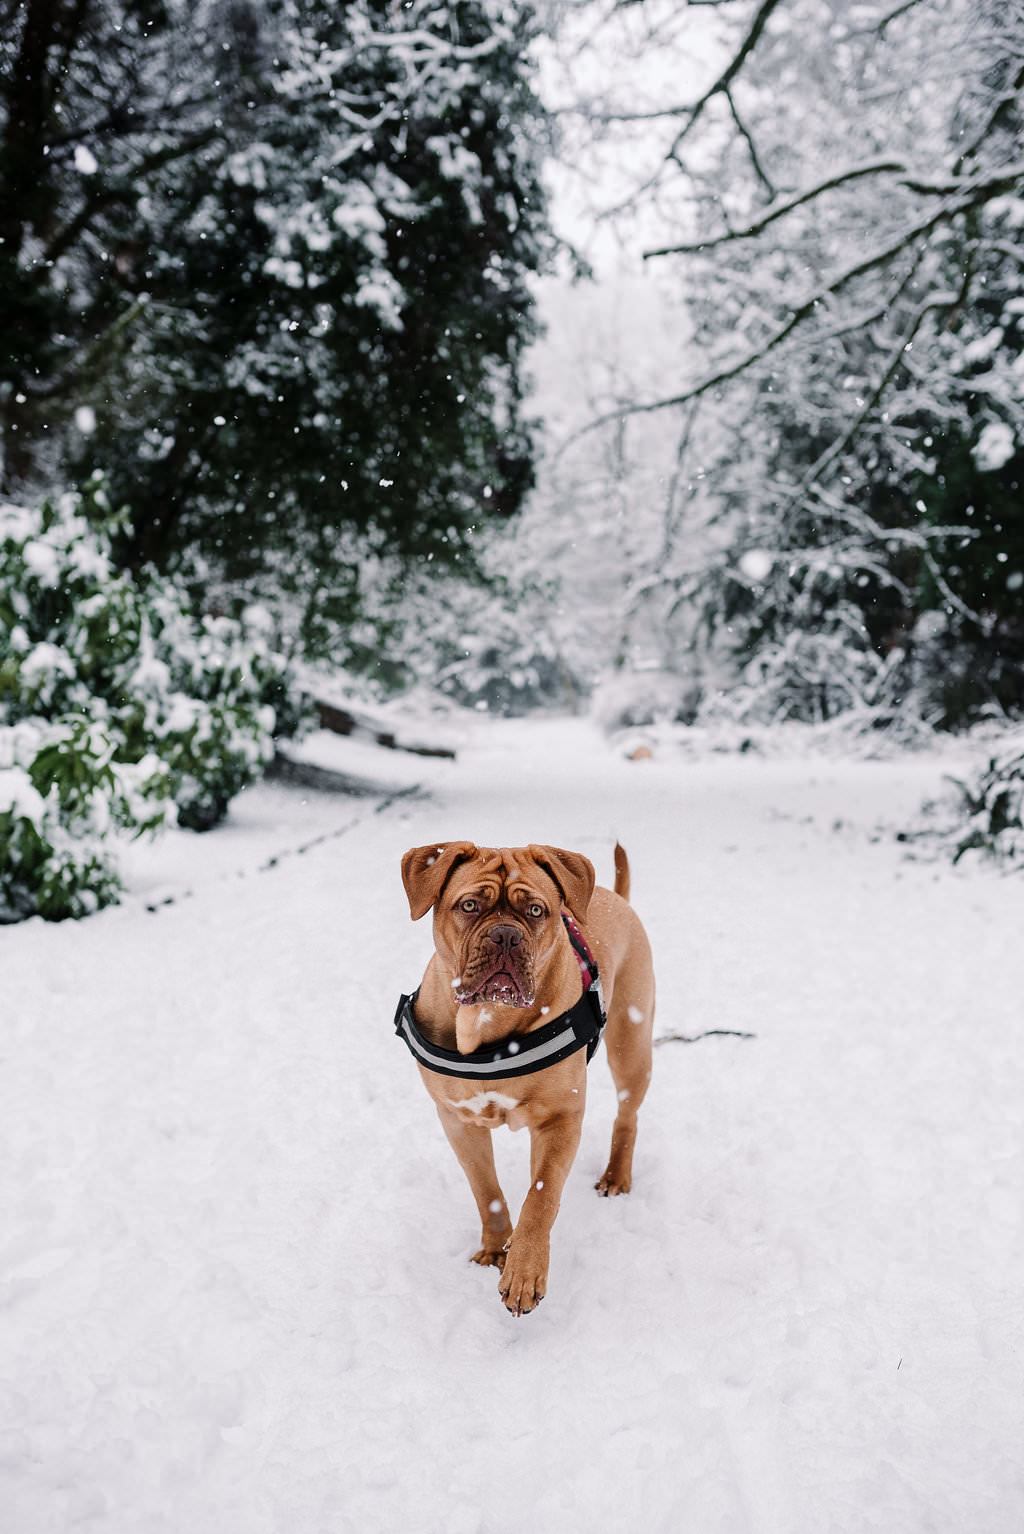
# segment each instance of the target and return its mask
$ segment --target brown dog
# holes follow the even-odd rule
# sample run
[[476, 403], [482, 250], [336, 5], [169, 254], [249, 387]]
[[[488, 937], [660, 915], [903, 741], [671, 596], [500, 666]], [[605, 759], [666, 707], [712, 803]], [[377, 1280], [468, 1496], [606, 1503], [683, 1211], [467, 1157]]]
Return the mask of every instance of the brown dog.
[[[411, 849], [402, 860], [402, 875], [414, 921], [433, 908], [435, 949], [417, 994], [401, 1000], [395, 1026], [414, 1054], [447, 1136], [471, 1184], [482, 1222], [482, 1245], [472, 1260], [501, 1269], [499, 1292], [506, 1307], [518, 1316], [535, 1308], [546, 1292], [550, 1232], [579, 1143], [586, 1091], [586, 1065], [600, 1033], [602, 986], [607, 1008], [606, 1048], [619, 1100], [608, 1165], [595, 1187], [605, 1196], [630, 1190], [637, 1115], [651, 1076], [654, 981], [649, 942], [628, 900], [629, 872], [625, 852], [615, 846], [615, 892], [596, 886], [593, 866], [585, 856], [546, 846], [494, 850], [463, 841]], [[531, 1131], [531, 1186], [514, 1229], [496, 1175], [490, 1131], [502, 1124]]]

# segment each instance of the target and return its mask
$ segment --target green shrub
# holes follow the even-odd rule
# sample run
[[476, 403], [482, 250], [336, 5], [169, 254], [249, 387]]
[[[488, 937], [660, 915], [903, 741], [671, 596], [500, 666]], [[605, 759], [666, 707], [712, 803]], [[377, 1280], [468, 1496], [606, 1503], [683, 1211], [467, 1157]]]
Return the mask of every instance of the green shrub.
[[102, 478], [96, 477], [80, 492], [70, 493], [35, 510], [0, 507], [0, 921], [38, 913], [51, 919], [81, 915], [118, 897], [116, 868], [103, 844], [115, 828], [138, 835], [174, 820], [190, 829], [205, 830], [222, 820], [233, 797], [260, 774], [273, 752], [274, 730], [294, 731], [299, 717], [290, 700], [287, 662], [273, 647], [269, 616], [252, 608], [239, 619], [195, 615], [183, 590], [169, 579], [119, 572], [111, 561], [111, 538], [124, 527], [124, 518], [110, 511]]
[[985, 770], [970, 784], [957, 779], [952, 780], [959, 791], [961, 814], [968, 824], [959, 831], [954, 861], [958, 861], [967, 851], [978, 850], [1014, 863], [1024, 860], [1024, 752], [1016, 751], [1008, 755], [990, 760]]

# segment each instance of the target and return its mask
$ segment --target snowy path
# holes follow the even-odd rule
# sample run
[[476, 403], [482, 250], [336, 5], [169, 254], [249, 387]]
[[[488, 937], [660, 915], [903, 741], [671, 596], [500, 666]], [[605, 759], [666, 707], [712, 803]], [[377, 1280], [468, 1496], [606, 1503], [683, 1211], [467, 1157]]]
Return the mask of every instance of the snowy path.
[[[1017, 1534], [1024, 1525], [1024, 1142], [1024, 882], [912, 862], [865, 830], [914, 806], [940, 774], [935, 763], [620, 762], [583, 723], [484, 728], [457, 765], [430, 764], [435, 800], [398, 799], [385, 811], [261, 787], [242, 801], [230, 828], [190, 847], [187, 879], [174, 841], [138, 859], [139, 890], [187, 881], [192, 894], [149, 914], [140, 897], [85, 924], [0, 930], [3, 1200], [0, 1234], [0, 1526], [5, 1534], [164, 1534], [576, 1534]], [[544, 839], [589, 853], [606, 881], [616, 834], [632, 857], [634, 901], [651, 932], [660, 984], [659, 1033], [733, 1029], [757, 1035], [662, 1045], [641, 1123], [633, 1196], [602, 1202], [590, 1187], [604, 1161], [613, 1103], [604, 1059], [595, 1061], [584, 1141], [555, 1228], [549, 1298], [537, 1314], [516, 1322], [497, 1304], [494, 1273], [466, 1262], [477, 1236], [471, 1199], [408, 1056], [390, 1032], [396, 994], [415, 983], [429, 949], [428, 923], [410, 924], [397, 872], [406, 846], [456, 834], [499, 843]], [[525, 1137], [495, 1137], [510, 1203], [525, 1193]], [[270, 853], [350, 828], [260, 873]]]

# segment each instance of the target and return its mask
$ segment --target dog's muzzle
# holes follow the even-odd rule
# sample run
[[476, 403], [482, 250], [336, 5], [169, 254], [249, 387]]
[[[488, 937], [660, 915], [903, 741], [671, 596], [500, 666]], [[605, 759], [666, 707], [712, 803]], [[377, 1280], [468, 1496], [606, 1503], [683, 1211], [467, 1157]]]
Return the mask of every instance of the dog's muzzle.
[[522, 930], [511, 923], [497, 923], [482, 933], [475, 943], [469, 960], [464, 967], [461, 982], [455, 993], [457, 1002], [464, 1005], [486, 1002], [515, 1007], [527, 1007], [533, 1004], [535, 994], [530, 947]]

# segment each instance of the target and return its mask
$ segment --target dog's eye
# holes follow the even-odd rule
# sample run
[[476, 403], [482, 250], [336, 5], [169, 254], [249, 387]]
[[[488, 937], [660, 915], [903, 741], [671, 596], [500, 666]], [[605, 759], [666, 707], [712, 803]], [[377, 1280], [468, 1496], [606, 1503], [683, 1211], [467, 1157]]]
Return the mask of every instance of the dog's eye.
[[537, 919], [542, 918], [545, 914], [545, 909], [541, 904], [534, 902], [527, 906], [526, 911], [527, 916]]
[[478, 909], [478, 903], [475, 899], [467, 898], [460, 902], [460, 909], [467, 914], [475, 913]]

